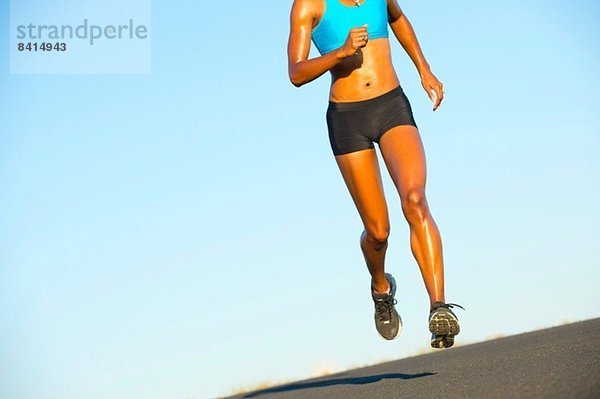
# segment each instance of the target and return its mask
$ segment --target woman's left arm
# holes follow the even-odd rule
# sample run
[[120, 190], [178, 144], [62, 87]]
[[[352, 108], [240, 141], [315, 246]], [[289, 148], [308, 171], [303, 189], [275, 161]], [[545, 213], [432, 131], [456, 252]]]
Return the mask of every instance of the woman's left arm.
[[420, 75], [422, 85], [430, 99], [434, 102], [433, 111], [437, 109], [444, 97], [443, 84], [433, 75], [421, 49], [412, 26], [398, 4], [396, 0], [387, 0], [388, 10], [388, 20], [394, 34], [415, 65]]

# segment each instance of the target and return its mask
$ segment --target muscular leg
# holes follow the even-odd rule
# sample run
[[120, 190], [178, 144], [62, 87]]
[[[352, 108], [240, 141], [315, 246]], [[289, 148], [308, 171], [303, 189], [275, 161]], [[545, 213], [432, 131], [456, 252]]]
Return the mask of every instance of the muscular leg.
[[360, 239], [361, 248], [369, 271], [373, 280], [373, 286], [377, 292], [387, 292], [389, 284], [385, 276], [384, 267], [385, 256], [388, 244], [388, 239], [390, 228], [388, 210], [384, 195], [382, 182], [376, 153], [373, 148], [336, 156], [336, 160], [351, 196], [356, 206], [364, 226]]
[[444, 273], [442, 247], [442, 242], [438, 228], [430, 212], [425, 193], [426, 177], [426, 164], [424, 148], [418, 130], [412, 126], [396, 126], [385, 133], [379, 140], [380, 149], [388, 170], [400, 196], [403, 213], [410, 226], [410, 242], [412, 252], [418, 264], [432, 304], [437, 301], [445, 302], [444, 291]]

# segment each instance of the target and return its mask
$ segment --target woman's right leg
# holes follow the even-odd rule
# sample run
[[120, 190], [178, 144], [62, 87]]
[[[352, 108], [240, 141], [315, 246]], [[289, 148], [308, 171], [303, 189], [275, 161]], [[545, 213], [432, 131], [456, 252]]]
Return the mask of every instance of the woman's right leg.
[[384, 293], [388, 291], [389, 284], [385, 274], [384, 265], [390, 227], [388, 210], [384, 194], [378, 161], [375, 149], [372, 148], [335, 156], [335, 158], [347, 187], [359, 213], [364, 226], [360, 239], [361, 248], [369, 271], [373, 281], [373, 287], [377, 292]]

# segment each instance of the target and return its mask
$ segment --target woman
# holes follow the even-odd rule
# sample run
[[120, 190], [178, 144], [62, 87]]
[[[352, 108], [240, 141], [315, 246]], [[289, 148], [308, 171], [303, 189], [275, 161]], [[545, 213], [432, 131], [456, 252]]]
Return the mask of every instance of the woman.
[[[433, 111], [437, 109], [443, 99], [443, 85], [433, 74], [423, 54], [411, 25], [395, 0], [294, 0], [291, 12], [288, 51], [290, 80], [297, 88], [330, 71], [332, 78], [326, 117], [331, 147], [339, 168], [364, 225], [359, 242], [371, 277], [371, 293], [375, 306], [375, 324], [380, 336], [390, 340], [398, 336], [403, 325], [395, 307], [396, 282], [390, 273], [385, 273], [384, 264], [390, 227], [387, 205], [384, 195], [378, 162], [373, 142], [377, 142], [388, 171], [399, 193], [403, 213], [410, 226], [410, 242], [412, 252], [420, 268], [430, 299], [429, 327], [432, 347], [445, 348], [453, 345], [455, 336], [460, 332], [458, 320], [451, 308], [456, 304], [446, 304], [444, 294], [444, 273], [440, 233], [430, 212], [425, 194], [426, 164], [423, 145], [408, 100], [404, 94], [392, 64], [389, 41], [388, 23], [397, 39], [413, 61], [420, 75], [422, 84], [433, 103]], [[321, 56], [308, 60], [311, 41], [317, 46]]]

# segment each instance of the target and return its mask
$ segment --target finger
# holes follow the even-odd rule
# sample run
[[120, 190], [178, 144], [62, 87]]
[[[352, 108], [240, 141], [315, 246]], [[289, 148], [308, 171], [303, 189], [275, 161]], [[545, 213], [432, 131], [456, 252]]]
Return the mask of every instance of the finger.
[[357, 31], [354, 31], [350, 33], [353, 36], [357, 36], [366, 35], [368, 34], [366, 30], [361, 30]]
[[431, 89], [427, 90], [426, 91], [428, 96], [431, 101], [433, 102], [435, 101], [434, 94], [433, 95], [434, 91]]
[[367, 44], [368, 40], [368, 35], [364, 34], [360, 35], [359, 35], [352, 38], [354, 44], [358, 46], [364, 47]]
[[363, 37], [355, 37], [357, 38], [353, 38], [353, 44], [358, 46], [362, 46], [366, 44], [366, 39], [363, 39]]
[[443, 98], [443, 91], [441, 85], [436, 85], [434, 88], [436, 95], [436, 101], [434, 106], [434, 110], [437, 109], [441, 102]]

